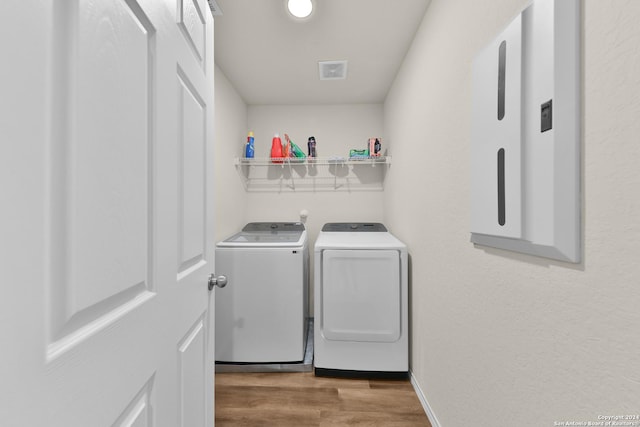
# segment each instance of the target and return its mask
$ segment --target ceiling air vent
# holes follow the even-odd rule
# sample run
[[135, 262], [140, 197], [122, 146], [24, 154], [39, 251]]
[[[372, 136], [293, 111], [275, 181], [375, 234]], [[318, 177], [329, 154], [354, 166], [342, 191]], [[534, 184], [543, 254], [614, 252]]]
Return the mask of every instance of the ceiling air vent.
[[347, 71], [347, 60], [341, 60], [339, 61], [319, 61], [319, 76], [320, 80], [335, 80], [346, 79]]

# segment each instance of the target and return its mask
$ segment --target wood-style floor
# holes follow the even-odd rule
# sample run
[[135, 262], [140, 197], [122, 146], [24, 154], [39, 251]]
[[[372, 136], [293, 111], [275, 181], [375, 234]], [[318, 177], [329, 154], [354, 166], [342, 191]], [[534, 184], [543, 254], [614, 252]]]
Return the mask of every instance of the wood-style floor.
[[216, 373], [215, 406], [215, 419], [217, 427], [232, 426], [258, 426], [297, 427], [310, 426], [327, 427], [331, 426], [404, 427], [412, 426], [431, 427], [415, 392], [409, 381], [381, 381], [352, 379], [317, 378], [311, 373]]

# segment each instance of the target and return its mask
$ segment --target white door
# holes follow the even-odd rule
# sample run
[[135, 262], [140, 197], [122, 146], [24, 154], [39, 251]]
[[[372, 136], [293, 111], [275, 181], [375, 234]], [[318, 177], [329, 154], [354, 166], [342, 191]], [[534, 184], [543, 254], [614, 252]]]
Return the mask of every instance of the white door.
[[206, 276], [213, 271], [212, 187], [213, 87], [213, 20], [205, 0], [24, 0], [0, 2], [2, 64], [0, 78], [0, 268], [2, 284], [0, 294], [0, 423], [4, 426], [84, 426], [213, 426], [213, 294], [207, 290]]

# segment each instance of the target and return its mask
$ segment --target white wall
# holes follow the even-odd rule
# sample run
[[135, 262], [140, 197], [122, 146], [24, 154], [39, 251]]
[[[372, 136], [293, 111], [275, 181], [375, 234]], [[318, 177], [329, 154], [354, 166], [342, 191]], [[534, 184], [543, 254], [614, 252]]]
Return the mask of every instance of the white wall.
[[583, 208], [584, 262], [578, 266], [494, 249], [475, 248], [469, 243], [470, 207], [470, 78], [472, 57], [530, 2], [526, 0], [495, 0], [490, 3], [471, 0], [433, 0], [385, 103], [385, 130], [394, 160], [385, 188], [385, 222], [409, 247], [412, 259], [412, 369], [442, 427], [455, 427], [464, 425], [537, 427], [554, 425], [554, 421], [597, 421], [597, 416], [639, 412], [640, 392], [640, 262], [640, 143], [640, 25], [640, 2], [635, 0], [583, 1]]
[[269, 192], [246, 192], [242, 184], [242, 178], [234, 165], [234, 159], [243, 156], [247, 130], [253, 130], [255, 135], [255, 154], [256, 158], [269, 156], [273, 134], [279, 132], [282, 138], [285, 132], [289, 134], [292, 140], [307, 153], [307, 137], [316, 136], [318, 155], [324, 157], [339, 156], [348, 157], [350, 148], [364, 149], [369, 137], [383, 135], [383, 104], [300, 106], [247, 106], [218, 67], [216, 67], [216, 148], [215, 157], [217, 206], [216, 211], [217, 237], [223, 238], [239, 230], [248, 221], [298, 221], [300, 211], [306, 208], [309, 212], [307, 224], [312, 242], [323, 224], [327, 222], [350, 221], [381, 221], [383, 214], [383, 191], [362, 190], [358, 185], [337, 191], [321, 186], [315, 191], [300, 191], [282, 190], [275, 184]]
[[216, 226], [215, 235], [216, 241], [221, 240], [238, 231], [245, 224], [245, 214], [247, 206], [247, 196], [239, 176], [235, 169], [233, 162], [234, 158], [242, 155], [247, 135], [247, 106], [221, 70], [215, 66], [215, 150], [214, 154], [216, 206], [215, 211], [215, 222]]
[[[307, 138], [312, 135], [316, 138], [318, 155], [324, 157], [337, 156], [348, 157], [350, 148], [365, 148], [369, 137], [383, 135], [383, 106], [379, 104], [364, 104], [358, 105], [280, 106], [248, 106], [248, 125], [255, 133], [256, 157], [269, 157], [273, 134], [279, 132], [282, 138], [285, 133], [307, 153]], [[291, 191], [256, 193], [248, 193], [247, 221], [299, 221], [299, 211], [306, 208], [309, 212], [307, 225], [312, 243], [323, 224], [327, 222], [356, 221], [381, 221], [383, 216], [383, 193], [379, 191], [360, 191], [355, 187], [351, 192], [327, 190], [317, 191]]]

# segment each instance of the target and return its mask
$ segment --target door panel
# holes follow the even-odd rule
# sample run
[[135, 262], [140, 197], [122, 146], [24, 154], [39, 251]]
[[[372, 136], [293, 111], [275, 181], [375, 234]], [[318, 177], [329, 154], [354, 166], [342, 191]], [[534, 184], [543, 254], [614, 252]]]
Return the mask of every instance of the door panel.
[[193, 53], [194, 57], [199, 63], [204, 64], [205, 54], [207, 47], [207, 38], [205, 37], [206, 31], [204, 15], [206, 5], [204, 0], [178, 0], [178, 24]]
[[114, 1], [110, 2], [61, 2], [62, 9], [54, 22], [54, 35], [59, 38], [52, 55], [54, 72], [66, 90], [54, 92], [55, 118], [66, 124], [52, 138], [52, 150], [59, 154], [51, 159], [49, 166], [55, 177], [49, 190], [52, 214], [50, 251], [52, 274], [48, 300], [51, 319], [48, 357], [54, 357], [98, 332], [153, 296], [152, 272], [153, 266], [151, 246], [152, 242], [153, 204], [149, 176], [153, 168], [151, 152], [154, 144], [149, 130], [153, 125], [153, 79], [155, 64], [151, 59], [154, 48], [154, 30], [147, 16], [136, 2]]
[[153, 377], [145, 385], [139, 393], [135, 397], [123, 413], [113, 425], [113, 427], [151, 427], [154, 425], [153, 420], [153, 385]]
[[180, 165], [179, 176], [180, 182], [178, 187], [180, 204], [179, 226], [180, 234], [179, 241], [180, 245], [179, 260], [179, 280], [186, 270], [196, 265], [204, 260], [205, 212], [203, 196], [205, 185], [206, 121], [207, 113], [205, 104], [198, 91], [188, 78], [182, 69], [178, 67], [178, 106]]
[[178, 347], [180, 400], [179, 398], [181, 427], [200, 426], [204, 426], [206, 417], [205, 386], [205, 377], [207, 373], [205, 368], [205, 364], [207, 360], [206, 353], [206, 333], [205, 318], [203, 315], [191, 329], [188, 334], [181, 342]]

